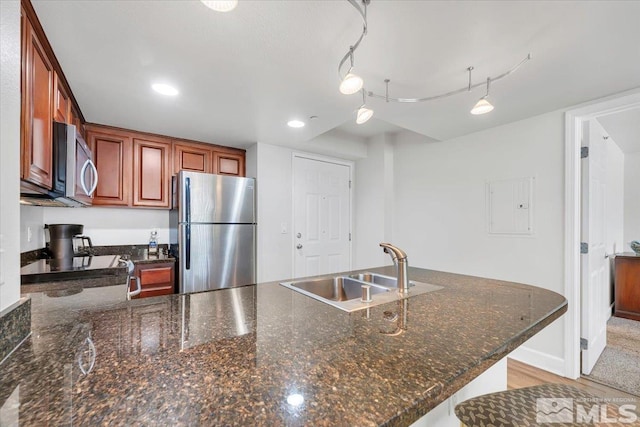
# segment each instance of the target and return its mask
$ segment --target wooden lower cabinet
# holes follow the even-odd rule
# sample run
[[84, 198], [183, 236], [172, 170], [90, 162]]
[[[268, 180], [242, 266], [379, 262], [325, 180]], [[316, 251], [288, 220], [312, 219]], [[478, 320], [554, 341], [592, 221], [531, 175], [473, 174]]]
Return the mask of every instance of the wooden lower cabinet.
[[[137, 264], [134, 271], [134, 275], [140, 278], [142, 292], [134, 298], [142, 298], [170, 294], [174, 293], [175, 275], [174, 262], [160, 262], [158, 263], [149, 263]], [[130, 290], [135, 290], [136, 284], [132, 278], [130, 285]]]
[[170, 204], [171, 171], [170, 167], [171, 147], [170, 141], [144, 139], [133, 137], [133, 144], [134, 155], [133, 160], [133, 206], [146, 207], [169, 208]]
[[614, 316], [627, 318], [635, 320], [640, 320], [640, 255], [626, 254], [616, 255], [615, 260], [615, 291]]

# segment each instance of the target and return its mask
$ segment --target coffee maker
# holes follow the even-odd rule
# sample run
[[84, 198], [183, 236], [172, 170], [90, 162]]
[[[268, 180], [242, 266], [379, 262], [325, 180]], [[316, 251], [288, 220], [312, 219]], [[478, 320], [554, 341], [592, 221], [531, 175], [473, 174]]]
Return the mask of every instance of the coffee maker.
[[44, 228], [48, 231], [49, 239], [47, 246], [53, 259], [59, 260], [64, 259], [73, 259], [74, 256], [87, 256], [92, 254], [90, 250], [93, 246], [90, 238], [86, 236], [82, 236], [83, 230], [83, 225], [79, 224], [46, 224]]

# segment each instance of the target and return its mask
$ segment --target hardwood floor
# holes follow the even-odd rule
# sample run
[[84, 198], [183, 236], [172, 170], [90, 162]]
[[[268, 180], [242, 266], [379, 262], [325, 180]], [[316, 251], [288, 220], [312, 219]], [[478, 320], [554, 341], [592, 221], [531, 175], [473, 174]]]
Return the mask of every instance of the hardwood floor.
[[508, 374], [507, 385], [509, 389], [519, 388], [549, 383], [569, 384], [588, 392], [598, 397], [617, 398], [633, 398], [637, 399], [638, 397], [609, 387], [584, 378], [573, 380], [559, 376], [512, 359], [508, 359]]

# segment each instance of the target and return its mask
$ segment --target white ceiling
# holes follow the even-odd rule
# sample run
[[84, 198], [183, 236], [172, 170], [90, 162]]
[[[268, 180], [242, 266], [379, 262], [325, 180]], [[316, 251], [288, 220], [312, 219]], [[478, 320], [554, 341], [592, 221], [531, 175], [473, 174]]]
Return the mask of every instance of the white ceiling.
[[[197, 1], [107, 1], [33, 0], [34, 6], [87, 121], [243, 147], [256, 141], [289, 145], [318, 136], [354, 118], [354, 112], [362, 101], [360, 95], [344, 96], [338, 92], [337, 64], [361, 30], [361, 17], [347, 1], [240, 1], [236, 11], [216, 14]], [[385, 77], [391, 79], [391, 97], [423, 97], [459, 88], [467, 84], [466, 67], [474, 65], [474, 83], [503, 72], [532, 52], [533, 59], [514, 74], [492, 85], [491, 99], [496, 107], [490, 115], [470, 116], [470, 108], [483, 93], [483, 89], [419, 105], [395, 104], [368, 98], [368, 105], [375, 110], [377, 119], [441, 140], [484, 129], [640, 86], [640, 1], [541, 2], [535, 1], [372, 1], [369, 10], [369, 33], [356, 53], [356, 71], [364, 77], [367, 89], [383, 94]], [[151, 91], [150, 84], [158, 79], [173, 83], [181, 92], [177, 98], [165, 98]], [[285, 123], [292, 118], [305, 119], [312, 115], [319, 116], [303, 129], [289, 129]]]
[[640, 108], [636, 108], [627, 111], [600, 117], [596, 118], [608, 134], [611, 139], [616, 143], [625, 154], [629, 153], [640, 152]]

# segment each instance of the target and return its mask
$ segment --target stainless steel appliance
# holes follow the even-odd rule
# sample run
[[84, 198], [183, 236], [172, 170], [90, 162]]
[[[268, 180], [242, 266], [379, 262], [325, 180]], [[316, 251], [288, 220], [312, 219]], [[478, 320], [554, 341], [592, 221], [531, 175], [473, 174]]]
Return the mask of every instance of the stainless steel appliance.
[[90, 148], [74, 126], [67, 123], [53, 122], [53, 166], [52, 189], [48, 190], [26, 181], [21, 181], [21, 203], [26, 204], [44, 206], [66, 206], [75, 207], [91, 205], [93, 194], [97, 187], [98, 181], [98, 174]]
[[172, 251], [178, 260], [178, 288], [180, 293], [188, 293], [253, 284], [256, 280], [256, 230], [255, 207], [255, 180], [251, 178], [243, 178], [193, 172], [181, 171], [174, 181], [174, 204], [171, 214], [171, 235]]

